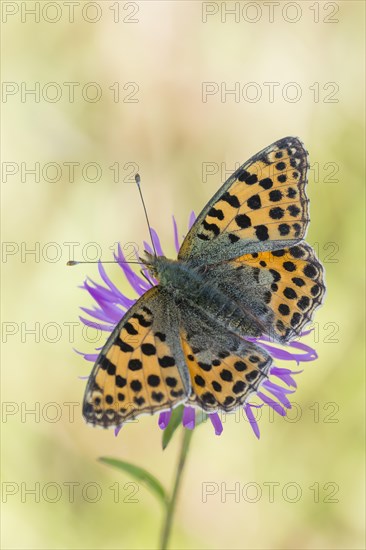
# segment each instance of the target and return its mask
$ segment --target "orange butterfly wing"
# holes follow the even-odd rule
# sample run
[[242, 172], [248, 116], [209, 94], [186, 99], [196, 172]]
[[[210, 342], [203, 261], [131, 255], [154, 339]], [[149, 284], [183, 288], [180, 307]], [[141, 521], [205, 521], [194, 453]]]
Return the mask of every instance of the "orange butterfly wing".
[[189, 380], [181, 376], [185, 368], [184, 358], [180, 348], [180, 343], [169, 323], [169, 304], [165, 304], [160, 287], [154, 287], [144, 294], [127, 313], [116, 327], [103, 348], [92, 371], [85, 393], [83, 413], [87, 422], [107, 427], [120, 425], [124, 422], [144, 413], [153, 413], [157, 411], [169, 409], [186, 400], [190, 385]]
[[305, 193], [308, 165], [307, 153], [302, 143], [297, 138], [289, 137], [277, 141], [254, 156], [240, 167], [224, 184], [202, 211], [184, 241], [178, 255], [179, 259], [211, 264], [248, 253], [272, 250], [293, 245], [300, 241], [305, 235], [309, 220], [308, 201]]

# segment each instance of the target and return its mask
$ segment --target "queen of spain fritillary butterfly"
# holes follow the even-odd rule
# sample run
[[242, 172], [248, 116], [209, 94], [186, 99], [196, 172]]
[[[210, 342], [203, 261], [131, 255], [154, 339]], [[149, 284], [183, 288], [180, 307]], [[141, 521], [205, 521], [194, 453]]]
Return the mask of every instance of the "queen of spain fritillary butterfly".
[[171, 409], [181, 403], [198, 407], [209, 413], [215, 411], [232, 411], [245, 402], [267, 375], [272, 362], [270, 355], [258, 345], [249, 341], [248, 337], [269, 336], [283, 345], [300, 334], [304, 326], [311, 321], [314, 311], [322, 302], [325, 290], [323, 269], [312, 248], [303, 240], [309, 223], [308, 200], [305, 193], [308, 166], [307, 153], [299, 139], [289, 136], [274, 143], [257, 154], [235, 171], [204, 208], [184, 240], [176, 261], [147, 253], [142, 261], [159, 283], [141, 297], [118, 323], [99, 355], [88, 382], [82, 411], [87, 422], [105, 427], [115, 427], [142, 414]]

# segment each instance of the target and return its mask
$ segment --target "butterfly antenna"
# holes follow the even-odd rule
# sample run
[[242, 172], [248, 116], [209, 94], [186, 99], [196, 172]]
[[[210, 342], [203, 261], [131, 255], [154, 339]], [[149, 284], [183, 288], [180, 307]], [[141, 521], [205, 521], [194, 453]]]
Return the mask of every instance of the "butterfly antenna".
[[[152, 231], [149, 220], [144, 200], [142, 193], [140, 184], [141, 180], [140, 176], [137, 172], [135, 176], [135, 181], [137, 185], [139, 192], [144, 211], [146, 220], [148, 227], [152, 245], [154, 251], [154, 255], [157, 256], [157, 254], [154, 242]], [[74, 266], [80, 264], [86, 264], [111, 263], [115, 263], [136, 264], [141, 265], [141, 261], [121, 261], [117, 260], [113, 261], [105, 261], [101, 262], [97, 261], [85, 261], [69, 260], [66, 265], [69, 266]]]
[[135, 261], [122, 261], [118, 260], [110, 261], [98, 261], [100, 260], [94, 261], [83, 261], [71, 260], [66, 263], [67, 266], [74, 266], [80, 264], [97, 264], [101, 263], [106, 264], [106, 263], [121, 264], [134, 264], [141, 265], [141, 262]]
[[154, 255], [157, 256], [157, 254], [155, 246], [151, 228], [146, 208], [140, 184], [141, 180], [140, 176], [137, 172], [135, 176], [135, 181], [137, 185], [142, 203], [145, 214], [146, 219], [150, 235], [153, 251], [154, 249]]

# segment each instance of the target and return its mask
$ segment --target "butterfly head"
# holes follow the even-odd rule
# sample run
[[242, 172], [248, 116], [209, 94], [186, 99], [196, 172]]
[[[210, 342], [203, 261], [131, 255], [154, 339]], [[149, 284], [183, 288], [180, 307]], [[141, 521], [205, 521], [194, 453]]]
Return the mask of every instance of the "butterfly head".
[[164, 281], [168, 276], [169, 267], [173, 262], [164, 256], [158, 256], [150, 253], [144, 250], [144, 257], [139, 258], [141, 262], [145, 265], [151, 275], [155, 278], [160, 282], [164, 282]]

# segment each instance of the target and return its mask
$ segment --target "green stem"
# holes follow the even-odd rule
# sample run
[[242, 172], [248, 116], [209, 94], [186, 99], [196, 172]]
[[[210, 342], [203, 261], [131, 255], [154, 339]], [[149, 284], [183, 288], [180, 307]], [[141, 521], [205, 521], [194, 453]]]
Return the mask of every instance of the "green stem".
[[165, 521], [163, 527], [160, 546], [161, 550], [166, 550], [168, 545], [169, 536], [171, 531], [173, 518], [175, 510], [177, 498], [184, 468], [193, 431], [185, 428], [184, 431], [178, 463], [176, 472], [174, 485], [172, 495], [168, 504], [167, 504]]

